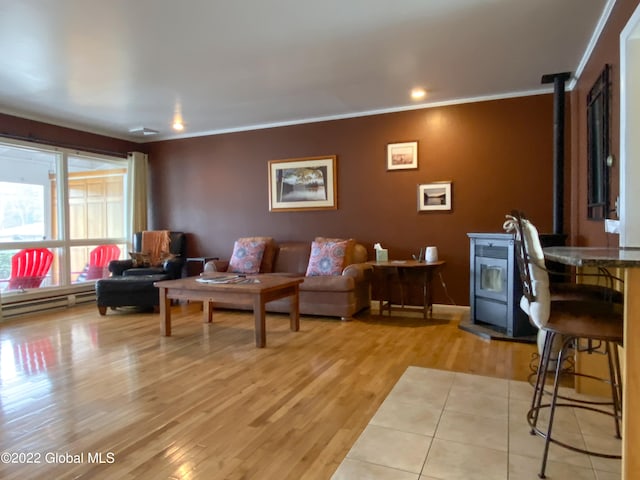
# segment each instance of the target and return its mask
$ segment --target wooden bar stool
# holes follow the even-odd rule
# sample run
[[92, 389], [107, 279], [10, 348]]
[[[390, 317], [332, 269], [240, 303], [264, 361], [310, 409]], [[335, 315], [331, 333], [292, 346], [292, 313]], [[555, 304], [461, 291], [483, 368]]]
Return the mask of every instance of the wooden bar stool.
[[[544, 479], [550, 444], [556, 444], [573, 451], [606, 458], [622, 458], [617, 454], [592, 451], [560, 440], [553, 435], [553, 424], [557, 407], [568, 407], [584, 409], [611, 416], [613, 420], [615, 436], [620, 439], [620, 432], [622, 388], [617, 346], [623, 343], [623, 312], [619, 303], [593, 299], [586, 294], [585, 299], [552, 300], [548, 273], [545, 266], [544, 257], [536, 228], [521, 213], [515, 212], [505, 221], [505, 229], [516, 233], [517, 254], [523, 286], [523, 296], [520, 303], [522, 309], [529, 315], [530, 321], [546, 334], [535, 383], [531, 407], [526, 416], [532, 433], [545, 439], [541, 469], [538, 476]], [[611, 401], [587, 401], [574, 397], [559, 395], [563, 362], [574, 349], [592, 352], [604, 350], [608, 363], [609, 377], [603, 379], [581, 373], [571, 372], [572, 375], [578, 375], [607, 382], [611, 388]], [[554, 342], [561, 337], [561, 346], [555, 366], [555, 375], [552, 392], [545, 391]], [[548, 425], [543, 429], [539, 424], [539, 414], [542, 409], [549, 409]], [[544, 394], [552, 396], [548, 404], [543, 402]]]

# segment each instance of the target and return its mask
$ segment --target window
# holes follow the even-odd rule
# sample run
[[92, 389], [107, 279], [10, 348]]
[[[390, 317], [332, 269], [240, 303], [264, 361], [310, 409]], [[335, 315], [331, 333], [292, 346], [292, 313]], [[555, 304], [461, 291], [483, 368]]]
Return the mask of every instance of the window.
[[12, 182], [0, 182], [0, 241], [31, 240], [38, 240], [45, 238], [44, 223], [44, 185]]
[[[128, 173], [127, 159], [72, 152], [62, 149], [19, 143], [0, 142], [0, 288], [3, 296], [46, 287], [67, 287], [74, 284], [90, 282], [107, 274], [104, 262], [121, 256], [126, 250], [125, 207], [127, 203], [125, 187]], [[12, 272], [12, 257], [28, 249], [44, 249], [53, 253], [53, 260], [45, 272], [37, 272], [36, 278], [22, 283], [15, 281], [16, 272]], [[93, 258], [101, 258], [102, 265], [91, 265]]]
[[602, 220], [608, 217], [610, 205], [609, 171], [610, 165], [610, 131], [609, 127], [610, 119], [610, 83], [609, 78], [610, 66], [607, 64], [589, 92], [587, 99], [588, 176], [588, 219]]

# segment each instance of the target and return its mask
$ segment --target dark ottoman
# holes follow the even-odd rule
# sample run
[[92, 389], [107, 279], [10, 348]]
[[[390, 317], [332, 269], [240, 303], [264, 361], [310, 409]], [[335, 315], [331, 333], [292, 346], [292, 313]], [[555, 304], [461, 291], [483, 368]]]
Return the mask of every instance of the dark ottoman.
[[154, 286], [154, 282], [170, 279], [167, 274], [154, 274], [152, 275], [142, 275], [120, 276], [101, 279], [96, 282], [96, 297], [98, 309], [100, 314], [105, 315], [108, 307], [132, 306], [146, 308], [154, 308], [156, 311], [159, 307], [159, 290]]

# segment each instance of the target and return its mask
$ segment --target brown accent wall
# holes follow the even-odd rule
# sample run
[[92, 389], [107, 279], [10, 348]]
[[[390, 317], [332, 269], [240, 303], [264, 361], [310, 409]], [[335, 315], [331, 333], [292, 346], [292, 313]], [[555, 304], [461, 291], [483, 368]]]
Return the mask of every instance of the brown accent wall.
[[[515, 207], [524, 210], [543, 233], [552, 230], [552, 95], [541, 95], [285, 127], [153, 143], [144, 145], [7, 115], [0, 113], [0, 136], [16, 136], [67, 147], [121, 155], [133, 150], [150, 151], [151, 227], [183, 230], [190, 233], [189, 254], [229, 255], [235, 238], [242, 235], [272, 235], [280, 240], [311, 239], [316, 235], [353, 236], [371, 248], [374, 242], [383, 242], [393, 258], [404, 258], [426, 245], [437, 245], [447, 265], [443, 275], [455, 303], [468, 305], [468, 240], [465, 233], [500, 231], [503, 215]], [[567, 150], [569, 178], [566, 215], [571, 244], [584, 245], [618, 244], [617, 236], [604, 233], [603, 223], [586, 219], [586, 95], [606, 62], [612, 65], [612, 151], [619, 158], [619, 35], [640, 0], [618, 0], [594, 51], [568, 100], [570, 146]], [[338, 211], [273, 213], [268, 212], [267, 183], [267, 160], [334, 154], [338, 156]], [[453, 183], [453, 211], [417, 213], [417, 184], [450, 179]], [[386, 172], [385, 163], [386, 143], [419, 140], [419, 170]], [[611, 174], [612, 200], [618, 195], [619, 171], [616, 164]], [[448, 303], [442, 289], [436, 289], [436, 302]]]
[[[620, 151], [620, 34], [634, 11], [640, 2], [639, 0], [617, 0], [598, 42], [575, 87], [571, 92], [572, 140], [571, 208], [573, 212], [571, 230], [572, 234], [571, 243], [575, 245], [594, 246], [608, 245], [617, 246], [619, 241], [618, 234], [608, 234], [604, 232], [604, 221], [587, 220], [587, 94], [607, 63], [611, 65], [611, 94], [612, 104], [610, 124], [611, 128], [611, 149], [616, 161], [610, 171], [611, 208], [614, 208], [615, 201], [619, 193], [620, 173], [618, 162]], [[613, 212], [609, 218], [617, 218]]]
[[[504, 215], [515, 208], [524, 210], [543, 232], [550, 231], [552, 224], [552, 139], [553, 95], [539, 95], [276, 128], [151, 143], [149, 148], [152, 227], [189, 231], [189, 254], [229, 256], [236, 237], [251, 235], [270, 235], [279, 240], [312, 240], [316, 235], [352, 237], [365, 244], [373, 257], [372, 243], [379, 242], [388, 248], [391, 259], [408, 258], [422, 246], [435, 245], [447, 264], [443, 274], [450, 295], [458, 305], [469, 305], [469, 232], [500, 232]], [[337, 155], [338, 209], [333, 211], [268, 212], [267, 161], [274, 159], [296, 158], [320, 155]], [[449, 212], [417, 212], [417, 184], [451, 179], [453, 192], [453, 209]], [[389, 142], [419, 141], [419, 169], [386, 171], [386, 147]], [[435, 302], [450, 303], [439, 285], [435, 292]]]
[[127, 152], [134, 151], [146, 151], [146, 147], [136, 143], [59, 126], [26, 119], [0, 113], [0, 137], [17, 138], [22, 140], [35, 142], [91, 152], [109, 155], [126, 157]]

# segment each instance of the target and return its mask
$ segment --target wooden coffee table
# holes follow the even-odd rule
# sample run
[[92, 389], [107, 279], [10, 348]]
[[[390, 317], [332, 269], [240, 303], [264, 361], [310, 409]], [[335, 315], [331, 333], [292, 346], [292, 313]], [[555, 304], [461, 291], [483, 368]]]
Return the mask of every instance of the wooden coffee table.
[[215, 305], [221, 307], [243, 305], [252, 307], [254, 314], [256, 347], [263, 348], [266, 344], [265, 319], [265, 303], [290, 296], [290, 331], [299, 331], [299, 284], [303, 282], [302, 278], [283, 277], [275, 275], [258, 275], [246, 277], [248, 281], [256, 281], [251, 283], [225, 283], [217, 284], [197, 282], [198, 277], [190, 277], [174, 280], [161, 281], [153, 284], [159, 288], [160, 302], [160, 324], [161, 336], [171, 336], [171, 300], [180, 300], [203, 301], [204, 320], [207, 324], [212, 322], [212, 312]]

